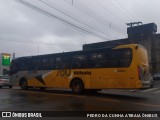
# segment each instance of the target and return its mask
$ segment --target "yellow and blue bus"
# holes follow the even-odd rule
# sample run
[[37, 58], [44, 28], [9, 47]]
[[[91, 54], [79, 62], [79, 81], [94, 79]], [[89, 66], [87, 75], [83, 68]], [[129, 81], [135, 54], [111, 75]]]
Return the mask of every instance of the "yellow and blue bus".
[[102, 89], [106, 89], [110, 88], [115, 89], [119, 88], [126, 89], [131, 89], [148, 88], [152, 86], [152, 79], [149, 73], [149, 69], [147, 51], [143, 46], [136, 44], [128, 44], [126, 45], [120, 45], [115, 47], [98, 49], [77, 51], [71, 52], [42, 55], [22, 57], [17, 58], [12, 60], [10, 71], [11, 73], [11, 81], [12, 85], [16, 85], [21, 86], [22, 89], [34, 88], [34, 87], [42, 89], [49, 88], [60, 88], [67, 89], [65, 88], [71, 89], [75, 93], [81, 93], [86, 90], [90, 90], [97, 91]]

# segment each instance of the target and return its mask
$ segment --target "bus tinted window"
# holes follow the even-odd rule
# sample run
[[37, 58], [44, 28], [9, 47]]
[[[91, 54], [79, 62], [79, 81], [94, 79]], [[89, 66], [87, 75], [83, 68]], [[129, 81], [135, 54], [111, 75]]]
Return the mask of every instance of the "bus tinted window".
[[73, 55], [72, 57], [73, 59], [71, 61], [71, 68], [75, 69], [82, 68], [87, 68], [88, 67], [87, 56], [85, 55]]
[[55, 69], [59, 69], [63, 68], [62, 59], [62, 57], [56, 57], [55, 60]]
[[11, 63], [10, 71], [10, 75], [17, 73], [19, 68], [19, 65], [17, 60], [13, 60]]
[[54, 61], [54, 57], [52, 56], [51, 55], [48, 59], [49, 64], [48, 68], [51, 69], [53, 69], [55, 65]]
[[62, 57], [56, 57], [56, 62], [62, 62]]
[[106, 59], [105, 53], [98, 53], [97, 55], [97, 59]]
[[38, 63], [35, 64], [37, 69], [39, 70], [43, 69], [42, 68], [43, 63], [42, 65], [43, 62], [41, 57], [37, 57], [39, 58], [36, 58], [36, 62]]
[[90, 60], [96, 60], [97, 58], [97, 53], [91, 53], [89, 56]]
[[24, 71], [27, 70], [28, 70], [29, 60], [31, 59], [27, 58], [23, 58], [19, 64], [20, 70]]
[[43, 57], [42, 61], [43, 59], [43, 68], [47, 70], [48, 69], [50, 69], [49, 57]]
[[106, 59], [105, 53], [91, 53], [89, 57], [91, 61], [92, 60], [103, 59]]
[[120, 67], [129, 67], [129, 66], [131, 63], [132, 57], [132, 53], [131, 49], [117, 49], [119, 50], [114, 50], [111, 52], [109, 53], [108, 51], [107, 57], [106, 61], [107, 60], [106, 68], [107, 67], [113, 68]]
[[63, 68], [70, 68], [70, 56], [64, 56], [63, 59]]
[[86, 56], [84, 55], [74, 55], [73, 57], [74, 61], [82, 61], [86, 60]]
[[116, 50], [112, 50], [104, 51], [104, 53], [92, 53], [89, 55], [90, 61], [90, 67], [92, 68], [96, 67], [94, 68], [104, 68], [102, 67], [108, 68], [125, 67], [129, 67], [130, 64], [132, 59], [132, 53], [131, 49], [120, 49]]

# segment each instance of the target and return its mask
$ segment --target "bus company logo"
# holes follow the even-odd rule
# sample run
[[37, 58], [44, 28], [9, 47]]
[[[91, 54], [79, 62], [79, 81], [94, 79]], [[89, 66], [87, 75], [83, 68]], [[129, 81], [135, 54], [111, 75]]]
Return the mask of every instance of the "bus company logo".
[[91, 72], [89, 71], [74, 71], [74, 74], [81, 75], [91, 75]]
[[2, 112], [2, 117], [11, 117], [11, 112]]

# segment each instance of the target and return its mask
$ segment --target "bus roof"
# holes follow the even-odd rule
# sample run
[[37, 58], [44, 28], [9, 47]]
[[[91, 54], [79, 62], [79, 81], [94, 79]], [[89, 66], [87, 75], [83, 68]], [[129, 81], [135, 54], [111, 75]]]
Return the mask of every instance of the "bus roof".
[[110, 51], [108, 50], [123, 48], [128, 48], [132, 46], [133, 47], [134, 46], [138, 46], [143, 47], [143, 46], [136, 44], [126, 44], [128, 45], [124, 44], [126, 45], [121, 45], [110, 47], [99, 48], [86, 50], [73, 51], [69, 52], [54, 53], [49, 54], [37, 55], [31, 56], [27, 56], [19, 57], [12, 60], [14, 60], [23, 59], [35, 57], [43, 57], [50, 56], [54, 56], [67, 55], [65, 56], [69, 55], [72, 55], [82, 53], [82, 54], [85, 53], [97, 51], [97, 52], [100, 51], [105, 50], [103, 49]]

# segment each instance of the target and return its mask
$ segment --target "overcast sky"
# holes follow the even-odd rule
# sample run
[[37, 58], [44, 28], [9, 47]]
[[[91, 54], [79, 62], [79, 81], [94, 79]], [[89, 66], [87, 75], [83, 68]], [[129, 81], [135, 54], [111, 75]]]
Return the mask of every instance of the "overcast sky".
[[23, 56], [28, 56], [32, 55], [54, 53], [81, 50], [83, 44], [113, 40], [127, 37], [127, 28], [126, 23], [140, 21], [144, 24], [152, 22], [156, 23], [158, 27], [158, 33], [160, 30], [159, 28], [160, 24], [159, 16], [160, 6], [160, 0], [72, 0], [22, 0], [28, 3], [33, 6], [30, 8], [21, 3], [20, 3], [15, 0], [0, 0], [0, 52], [11, 53], [16, 53], [16, 57]]

